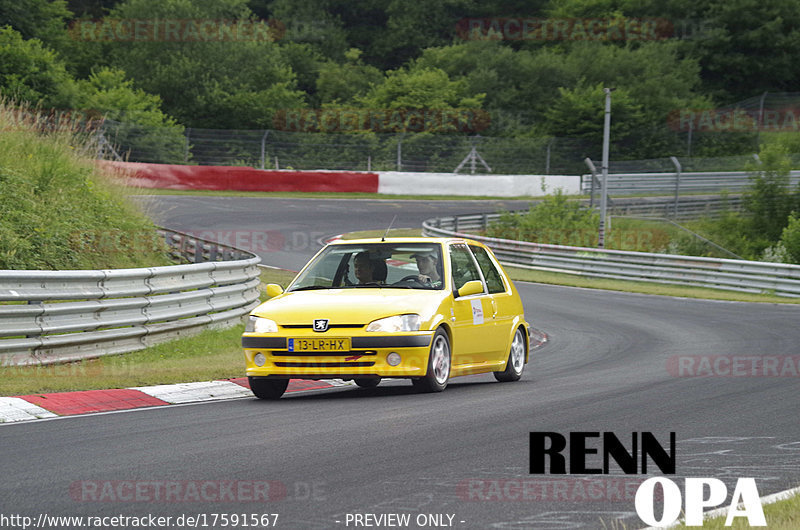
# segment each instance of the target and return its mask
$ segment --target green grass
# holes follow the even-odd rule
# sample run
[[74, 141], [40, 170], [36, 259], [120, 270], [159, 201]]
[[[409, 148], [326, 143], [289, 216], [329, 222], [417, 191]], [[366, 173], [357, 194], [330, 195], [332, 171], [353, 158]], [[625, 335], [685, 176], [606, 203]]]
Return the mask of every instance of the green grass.
[[153, 223], [127, 198], [125, 189], [115, 183], [99, 170], [95, 160], [81, 154], [88, 145], [88, 134], [75, 124], [61, 124], [54, 131], [51, 125], [25, 115], [26, 109], [17, 109], [0, 99], [0, 198], [0, 269], [32, 269], [49, 270], [121, 268], [171, 265], [163, 240], [156, 235]]
[[[790, 498], [769, 504], [763, 506], [767, 527], [771, 530], [795, 530], [800, 527], [800, 495], [796, 495]], [[731, 526], [725, 527], [725, 516], [705, 520], [702, 527], [705, 529], [717, 530], [726, 528], [739, 529], [753, 528], [747, 524], [747, 519], [742, 517], [735, 518]], [[699, 528], [693, 526], [689, 527], [682, 524], [674, 527], [675, 529], [692, 528]]]
[[279, 268], [267, 267], [261, 267], [261, 272], [260, 277], [262, 294], [263, 292], [263, 288], [268, 284], [272, 283], [281, 285], [285, 289], [291, 281], [296, 276], [297, 272]]
[[351, 232], [342, 235], [342, 238], [346, 240], [366, 238], [374, 238], [381, 237], [385, 234], [389, 237], [419, 237], [423, 234], [421, 228], [396, 228], [388, 230], [388, 234], [385, 230], [372, 230]]
[[241, 377], [244, 373], [244, 362], [239, 340], [245, 326], [241, 324], [225, 330], [207, 330], [197, 335], [165, 343], [128, 354], [108, 356], [72, 363], [27, 367], [0, 367], [0, 395], [5, 396], [97, 389], [117, 388]]

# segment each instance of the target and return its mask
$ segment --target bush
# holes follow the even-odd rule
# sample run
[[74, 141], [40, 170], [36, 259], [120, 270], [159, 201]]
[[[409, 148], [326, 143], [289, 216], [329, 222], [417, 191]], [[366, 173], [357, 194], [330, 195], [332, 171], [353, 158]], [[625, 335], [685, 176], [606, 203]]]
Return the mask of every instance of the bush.
[[793, 212], [789, 218], [788, 224], [782, 231], [781, 243], [785, 250], [787, 261], [791, 263], [800, 264], [800, 216], [797, 212]]
[[599, 218], [599, 214], [594, 211], [582, 208], [579, 202], [570, 202], [558, 188], [555, 193], [546, 197], [540, 203], [533, 205], [527, 213], [504, 212], [497, 222], [490, 224], [486, 234], [495, 237], [549, 244], [576, 246], [596, 246]]

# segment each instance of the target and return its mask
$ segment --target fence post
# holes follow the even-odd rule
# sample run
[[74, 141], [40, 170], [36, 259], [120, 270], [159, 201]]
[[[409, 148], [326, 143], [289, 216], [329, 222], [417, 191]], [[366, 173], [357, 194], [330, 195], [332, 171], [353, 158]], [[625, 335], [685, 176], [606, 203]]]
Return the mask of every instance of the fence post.
[[590, 203], [589, 207], [593, 208], [594, 197], [596, 174], [596, 168], [594, 164], [591, 159], [588, 157], [583, 160], [589, 168], [591, 173], [591, 178], [590, 199]]
[[401, 135], [397, 135], [397, 171], [402, 171], [403, 165], [403, 139]]
[[270, 130], [266, 130], [265, 133], [262, 138], [261, 143], [261, 169], [263, 170], [265, 169], [266, 155], [265, 147], [267, 138], [270, 132]]
[[188, 163], [189, 149], [189, 145], [191, 128], [187, 128], [186, 131], [185, 143], [184, 158], [184, 163]]
[[671, 156], [670, 159], [675, 167], [676, 171], [675, 193], [674, 204], [673, 219], [677, 219], [678, 214], [679, 202], [679, 197], [680, 183], [682, 167], [679, 161], [675, 156]]

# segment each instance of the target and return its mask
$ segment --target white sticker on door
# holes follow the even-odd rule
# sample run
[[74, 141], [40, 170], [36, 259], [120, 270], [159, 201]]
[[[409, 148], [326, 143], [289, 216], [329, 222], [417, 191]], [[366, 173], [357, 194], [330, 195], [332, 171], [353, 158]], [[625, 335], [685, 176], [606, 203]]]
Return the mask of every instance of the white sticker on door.
[[472, 300], [471, 303], [473, 319], [473, 325], [479, 325], [484, 323], [484, 318], [481, 300]]

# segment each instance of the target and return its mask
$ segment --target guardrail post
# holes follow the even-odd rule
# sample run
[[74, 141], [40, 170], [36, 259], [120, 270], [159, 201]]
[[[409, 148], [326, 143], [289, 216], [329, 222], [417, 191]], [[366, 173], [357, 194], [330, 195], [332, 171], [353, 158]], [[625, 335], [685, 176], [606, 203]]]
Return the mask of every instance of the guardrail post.
[[677, 219], [678, 214], [679, 202], [679, 197], [680, 183], [682, 167], [679, 161], [675, 156], [671, 156], [670, 159], [674, 165], [676, 169], [675, 196], [674, 201], [674, 205], [673, 218]]
[[589, 208], [593, 208], [595, 184], [597, 172], [596, 167], [591, 159], [588, 157], [583, 160], [589, 168], [591, 175], [590, 200]]
[[453, 231], [455, 232], [459, 232], [459, 219], [458, 215], [453, 217], [454, 221], [453, 226], [454, 226]]

